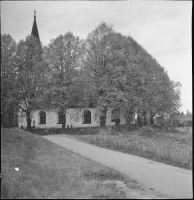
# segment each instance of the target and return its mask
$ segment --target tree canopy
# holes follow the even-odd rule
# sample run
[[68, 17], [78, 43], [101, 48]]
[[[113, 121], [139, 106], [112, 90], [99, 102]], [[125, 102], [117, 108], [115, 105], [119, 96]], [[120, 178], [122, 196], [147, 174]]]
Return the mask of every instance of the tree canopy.
[[2, 46], [1, 50], [2, 56], [1, 70], [2, 86], [1, 98], [3, 103], [2, 109], [7, 108], [11, 105], [15, 108], [20, 108], [25, 112], [30, 126], [30, 116], [33, 110], [40, 108], [51, 109], [57, 109], [65, 113], [67, 108], [72, 107], [76, 108], [87, 107], [97, 107], [101, 126], [105, 126], [107, 109], [111, 108], [115, 109], [119, 112], [123, 112], [129, 124], [133, 114], [137, 113], [139, 119], [143, 124], [152, 123], [155, 115], [169, 114], [175, 112], [180, 106], [180, 92], [181, 84], [177, 82], [172, 81], [163, 67], [139, 44], [130, 36], [125, 36], [115, 31], [112, 26], [102, 22], [94, 30], [90, 32], [85, 40], [80, 39], [69, 32], [52, 39], [49, 44], [44, 47], [33, 36], [29, 36], [22, 40], [17, 44], [10, 35], [2, 34]]

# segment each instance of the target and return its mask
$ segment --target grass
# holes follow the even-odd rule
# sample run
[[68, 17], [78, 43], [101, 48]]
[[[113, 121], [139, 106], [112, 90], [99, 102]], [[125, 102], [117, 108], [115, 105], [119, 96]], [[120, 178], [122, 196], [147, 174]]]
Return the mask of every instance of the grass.
[[[1, 199], [34, 199], [38, 198], [51, 199], [65, 198], [63, 199], [76, 198], [96, 198], [121, 199], [126, 198], [125, 193], [121, 191], [114, 184], [105, 185], [103, 181], [108, 181], [112, 180], [125, 182], [130, 181], [116, 171], [112, 169], [91, 161], [69, 151], [54, 144], [39, 136], [16, 128], [17, 129], [1, 129]], [[15, 170], [19, 167], [19, 171]]]
[[[65, 133], [71, 135], [79, 135], [79, 134], [83, 135], [84, 133], [84, 135], [91, 134], [95, 134], [97, 133], [99, 128], [97, 127], [85, 127], [83, 128], [73, 128], [65, 129]], [[37, 128], [33, 128], [29, 131], [32, 133], [36, 135], [41, 135], [41, 136], [53, 134], [59, 134], [64, 133], [64, 129], [60, 128], [51, 128], [47, 129]]]
[[75, 135], [73, 136], [82, 141], [102, 147], [127, 153], [147, 158], [153, 160], [176, 166], [188, 169], [192, 169], [192, 128], [178, 128], [175, 133], [164, 132], [158, 129], [150, 127], [143, 127], [133, 131], [113, 131], [110, 129], [100, 129], [98, 133], [94, 134], [82, 135]]

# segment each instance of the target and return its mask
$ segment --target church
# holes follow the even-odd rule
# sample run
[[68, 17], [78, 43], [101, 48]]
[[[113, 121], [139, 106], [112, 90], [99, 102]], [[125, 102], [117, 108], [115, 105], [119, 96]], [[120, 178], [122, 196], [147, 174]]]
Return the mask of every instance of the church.
[[[57, 110], [48, 110], [50, 111], [42, 110], [34, 110], [31, 117], [31, 127], [36, 128], [67, 128], [88, 127], [95, 127], [100, 126], [100, 120], [97, 113], [98, 112], [96, 108], [68, 108], [65, 115], [61, 112]], [[106, 125], [115, 125], [119, 120], [119, 124], [123, 124], [122, 125], [126, 124], [126, 120], [123, 113], [118, 114], [120, 115], [115, 115], [116, 110], [114, 109], [110, 109], [107, 111], [106, 118]], [[18, 116], [18, 127], [22, 128], [26, 128], [27, 126], [26, 116], [23, 114], [19, 113]], [[34, 20], [31, 35], [35, 36], [40, 42], [40, 39], [37, 25], [36, 20], [36, 13], [34, 13]], [[135, 123], [135, 112], [131, 121], [131, 125]]]

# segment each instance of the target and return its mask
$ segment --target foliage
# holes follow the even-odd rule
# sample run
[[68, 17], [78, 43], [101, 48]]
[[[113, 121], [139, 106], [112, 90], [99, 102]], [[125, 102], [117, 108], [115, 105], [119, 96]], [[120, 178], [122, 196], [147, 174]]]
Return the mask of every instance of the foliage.
[[[6, 75], [3, 80], [4, 90], [2, 97], [3, 99], [3, 107], [10, 105], [15, 108], [20, 107], [26, 114], [30, 124], [30, 116], [33, 110], [39, 108], [49, 109], [53, 108], [65, 112], [68, 107], [80, 108], [83, 107], [95, 107], [99, 110], [97, 114], [100, 119], [100, 126], [106, 126], [106, 113], [109, 108], [117, 109], [118, 113], [123, 112], [129, 125], [133, 117], [134, 113], [137, 113], [139, 126], [143, 126], [154, 123], [154, 116], [161, 116], [175, 112], [180, 106], [180, 92], [181, 84], [177, 82], [172, 81], [163, 67], [139, 44], [130, 36], [125, 36], [115, 31], [112, 26], [102, 22], [87, 36], [86, 40], [81, 40], [70, 32], [51, 40], [49, 44], [43, 48], [40, 43], [30, 36], [25, 39], [20, 41], [16, 49], [16, 44], [10, 36], [4, 36], [7, 40], [3, 39], [3, 64], [1, 65], [4, 74], [8, 74], [10, 78]], [[6, 59], [6, 48], [9, 49], [9, 55]]]
[[46, 108], [48, 109], [52, 108], [56, 109], [65, 113], [66, 112], [66, 108], [71, 107], [79, 107], [82, 105], [83, 93], [83, 89], [84, 87], [83, 82], [80, 78], [81, 74], [80, 72], [82, 52], [82, 42], [79, 37], [75, 37], [72, 33], [69, 32], [64, 35], [61, 35], [56, 38], [51, 40], [51, 41], [48, 45], [44, 47], [44, 60], [46, 60], [48, 64], [48, 82], [45, 88], [44, 93], [45, 102], [47, 102]]
[[12, 103], [12, 102], [9, 101], [9, 98], [11, 94], [15, 89], [14, 85], [16, 69], [15, 70], [15, 65], [16, 47], [16, 43], [14, 39], [8, 34], [2, 34], [1, 37], [1, 115], [6, 115], [5, 113], [10, 111], [14, 113], [17, 112], [17, 111]]
[[6, 100], [7, 100], [8, 104], [12, 105], [16, 110], [21, 109], [21, 111], [25, 113], [27, 118], [28, 128], [30, 128], [31, 124], [31, 115], [34, 109], [39, 109], [43, 103], [42, 96], [43, 87], [45, 83], [45, 74], [46, 64], [41, 58], [42, 48], [40, 43], [32, 36], [28, 36], [25, 40], [21, 40], [17, 45], [13, 60], [12, 66], [12, 70], [8, 73], [11, 74], [13, 78], [6, 77], [6, 81], [11, 81], [12, 88], [9, 92]]
[[[98, 27], [90, 33], [88, 35], [84, 45], [85, 55], [83, 59], [84, 67], [84, 72], [86, 75], [86, 81], [90, 83], [88, 87], [86, 87], [86, 97], [90, 97], [92, 93], [92, 95], [96, 99], [95, 104], [99, 111], [100, 123], [103, 126], [105, 126], [106, 113], [108, 109], [110, 102], [108, 97], [108, 93], [110, 89], [111, 80], [110, 80], [113, 67], [110, 65], [110, 61], [112, 61], [113, 57], [112, 49], [113, 41], [113, 34], [114, 32], [111, 26], [106, 25], [105, 23], [101, 23]], [[89, 101], [91, 99], [86, 99]]]
[[[127, 85], [129, 78], [131, 71], [134, 72], [134, 78], [138, 78], [136, 67], [135, 65], [132, 65], [132, 69], [128, 68], [127, 67], [129, 56], [133, 61], [136, 57], [131, 53], [131, 49], [130, 45], [127, 45], [128, 41], [126, 37], [118, 33], [113, 30], [112, 26], [101, 23], [98, 27], [89, 34], [85, 42], [85, 51], [84, 68], [86, 75], [87, 80], [90, 82], [90, 86], [87, 89], [87, 93], [91, 93], [95, 96], [96, 102], [95, 101], [96, 106], [99, 110], [99, 114], [101, 121], [101, 125], [104, 126], [105, 125], [104, 120], [108, 108], [115, 108], [119, 110], [124, 112], [126, 108], [135, 107], [135, 105], [133, 102], [133, 107], [131, 102], [134, 100], [138, 101], [137, 97], [135, 94], [134, 81], [132, 80], [129, 82], [133, 85]], [[130, 72], [127, 74], [127, 70]]]
[[154, 135], [152, 134], [156, 134], [156, 130], [153, 128], [149, 126], [143, 126], [141, 129], [141, 134], [144, 136], [148, 136], [149, 137]]
[[168, 116], [170, 117], [166, 117], [163, 115], [157, 116], [155, 120], [156, 121], [155, 124], [156, 125], [162, 128], [166, 128], [167, 131], [169, 127], [171, 132], [176, 132], [175, 127], [182, 127], [184, 128], [186, 126], [192, 126], [192, 116], [191, 116], [187, 114], [185, 115], [184, 113], [180, 113], [178, 110], [177, 112], [173, 112]]
[[154, 122], [153, 118], [155, 114], [170, 113], [179, 108], [180, 104], [180, 83], [176, 83], [170, 80], [167, 74], [157, 61], [151, 56], [130, 36], [127, 37], [115, 32], [111, 26], [101, 23], [94, 31], [89, 34], [86, 40], [86, 54], [84, 62], [86, 76], [90, 82], [90, 86], [87, 91], [96, 95], [96, 105], [100, 111], [100, 115], [106, 115], [107, 108], [116, 108], [124, 113], [128, 123], [131, 121], [133, 113], [136, 112], [144, 125], [149, 124]]

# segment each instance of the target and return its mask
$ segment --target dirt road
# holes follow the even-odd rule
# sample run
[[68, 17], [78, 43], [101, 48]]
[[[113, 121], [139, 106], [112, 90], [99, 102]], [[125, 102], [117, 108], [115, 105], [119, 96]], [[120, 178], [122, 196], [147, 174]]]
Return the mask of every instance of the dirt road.
[[43, 137], [58, 145], [81, 155], [91, 160], [98, 162], [102, 164], [113, 168], [128, 176], [129, 177], [134, 179], [140, 183], [145, 187], [158, 192], [168, 198], [193, 198], [192, 187], [192, 171], [168, 165], [163, 163], [157, 162], [140, 157], [102, 148], [85, 143], [69, 138], [64, 135], [49, 135]]

